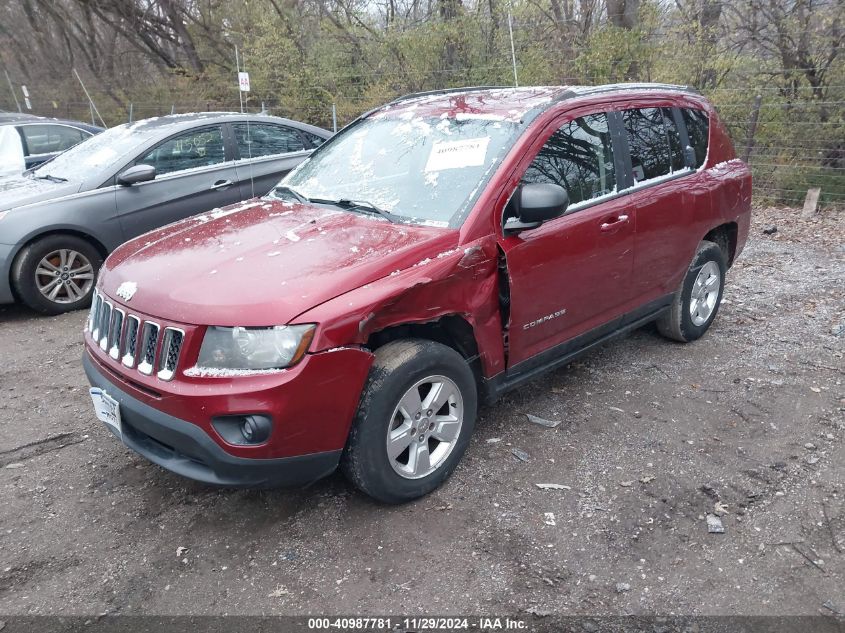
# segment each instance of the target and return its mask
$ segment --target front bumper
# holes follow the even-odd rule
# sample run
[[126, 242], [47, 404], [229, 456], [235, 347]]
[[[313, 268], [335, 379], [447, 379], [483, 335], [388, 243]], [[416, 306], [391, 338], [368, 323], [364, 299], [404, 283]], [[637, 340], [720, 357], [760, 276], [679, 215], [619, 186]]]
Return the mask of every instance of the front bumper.
[[15, 301], [10, 282], [10, 274], [15, 246], [13, 245], [0, 244], [0, 305], [14, 302]]
[[120, 404], [123, 433], [121, 439], [125, 445], [154, 463], [182, 476], [209, 484], [239, 487], [273, 487], [306, 485], [329, 474], [337, 468], [342, 449], [289, 457], [260, 459], [239, 457], [229, 454], [200, 427], [192, 423], [167, 414], [134, 398], [105, 377], [86, 352], [83, 357], [84, 368], [91, 385], [102, 388]]

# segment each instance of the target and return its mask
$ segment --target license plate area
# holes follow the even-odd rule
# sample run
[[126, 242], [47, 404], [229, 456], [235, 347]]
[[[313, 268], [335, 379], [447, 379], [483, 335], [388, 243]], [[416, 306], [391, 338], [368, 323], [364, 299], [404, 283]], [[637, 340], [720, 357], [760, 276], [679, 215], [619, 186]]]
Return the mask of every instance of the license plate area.
[[119, 402], [110, 396], [101, 388], [94, 387], [89, 390], [94, 406], [96, 417], [108, 426], [120, 437], [122, 436], [122, 426]]

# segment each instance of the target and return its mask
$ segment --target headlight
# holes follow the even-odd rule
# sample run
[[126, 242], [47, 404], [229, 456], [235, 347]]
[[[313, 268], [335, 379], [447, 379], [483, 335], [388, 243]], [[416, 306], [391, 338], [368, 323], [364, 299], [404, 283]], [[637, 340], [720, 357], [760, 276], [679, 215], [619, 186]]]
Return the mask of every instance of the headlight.
[[254, 370], [279, 369], [291, 366], [301, 360], [307, 350], [313, 336], [316, 325], [312, 324], [265, 327], [209, 327], [205, 334], [198, 358], [197, 367], [201, 369], [221, 369]]

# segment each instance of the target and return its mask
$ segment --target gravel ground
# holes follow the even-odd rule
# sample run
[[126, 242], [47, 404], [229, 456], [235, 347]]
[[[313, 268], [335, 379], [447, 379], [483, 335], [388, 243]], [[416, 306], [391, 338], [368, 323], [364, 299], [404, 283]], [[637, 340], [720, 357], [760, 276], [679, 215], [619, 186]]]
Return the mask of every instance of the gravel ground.
[[[336, 613], [775, 614], [845, 614], [845, 375], [845, 218], [834, 210], [805, 222], [794, 209], [757, 210], [750, 244], [729, 275], [725, 304], [708, 336], [688, 346], [665, 342], [650, 326], [485, 408], [465, 460], [448, 484], [427, 498], [401, 507], [383, 507], [358, 494], [337, 475], [299, 491], [235, 491], [209, 488], [171, 475], [122, 447], [94, 417], [80, 360], [83, 312], [43, 319], [17, 307], [0, 308], [0, 601], [0, 614], [269, 614]], [[563, 422], [553, 430], [529, 423], [526, 414]], [[708, 534], [707, 515], [720, 515], [725, 534]], [[537, 483], [563, 484], [564, 489], [540, 490]], [[527, 462], [515, 457], [514, 448], [526, 452]]]

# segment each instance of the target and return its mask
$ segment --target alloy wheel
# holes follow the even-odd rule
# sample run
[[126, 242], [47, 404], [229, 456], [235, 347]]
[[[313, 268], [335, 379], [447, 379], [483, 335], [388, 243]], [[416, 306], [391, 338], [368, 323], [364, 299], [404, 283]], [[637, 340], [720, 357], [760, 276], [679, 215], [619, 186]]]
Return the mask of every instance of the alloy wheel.
[[721, 274], [718, 264], [713, 261], [708, 261], [701, 267], [692, 287], [689, 308], [690, 316], [694, 325], [699, 327], [708, 321], [714, 310], [719, 296], [721, 280]]
[[40, 293], [51, 302], [63, 304], [74, 303], [81, 300], [90, 292], [94, 282], [94, 271], [91, 262], [80, 252], [70, 249], [58, 249], [47, 254], [38, 264], [35, 271], [35, 282]]
[[386, 439], [386, 448], [391, 466], [397, 474], [407, 479], [419, 479], [431, 474], [444, 463], [456, 445], [462, 429], [464, 411], [463, 398], [455, 382], [441, 374], [421, 379], [405, 392], [393, 412]]

